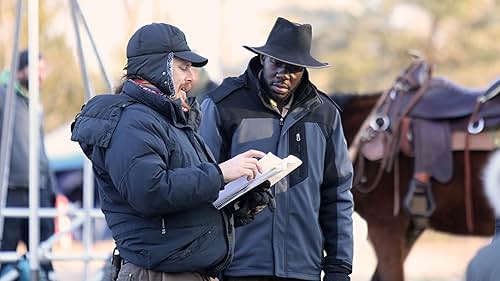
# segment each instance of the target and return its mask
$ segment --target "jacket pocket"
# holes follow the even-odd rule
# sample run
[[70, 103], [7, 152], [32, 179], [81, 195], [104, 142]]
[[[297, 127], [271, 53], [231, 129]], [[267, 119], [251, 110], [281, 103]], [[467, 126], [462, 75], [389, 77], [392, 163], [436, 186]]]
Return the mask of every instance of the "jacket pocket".
[[299, 122], [290, 129], [289, 134], [289, 153], [297, 157], [302, 160], [303, 164], [296, 169], [289, 177], [290, 182], [289, 186], [290, 188], [303, 181], [307, 178], [308, 174], [308, 163], [307, 140], [307, 136], [306, 136], [304, 123]]
[[[215, 238], [215, 226], [205, 227], [201, 232], [200, 231], [192, 241], [188, 243], [174, 251], [170, 254], [164, 250], [165, 245], [159, 245], [154, 248], [158, 249], [152, 249], [151, 253], [152, 255], [152, 267], [156, 267], [159, 263], [162, 266], [168, 265], [172, 265], [173, 270], [178, 265], [183, 263], [183, 261], [193, 255], [197, 254], [200, 248], [209, 243]], [[167, 237], [173, 233], [167, 229], [166, 232], [168, 234], [163, 236]], [[178, 236], [182, 233], [177, 233]]]

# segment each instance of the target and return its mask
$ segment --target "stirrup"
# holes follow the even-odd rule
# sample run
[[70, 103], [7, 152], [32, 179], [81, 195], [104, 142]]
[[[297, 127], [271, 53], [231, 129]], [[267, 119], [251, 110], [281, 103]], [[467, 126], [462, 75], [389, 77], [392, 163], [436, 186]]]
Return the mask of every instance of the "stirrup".
[[413, 178], [410, 184], [409, 189], [404, 199], [404, 208], [410, 216], [429, 217], [432, 215], [436, 208], [435, 201], [432, 192], [430, 183], [424, 183], [419, 181]]

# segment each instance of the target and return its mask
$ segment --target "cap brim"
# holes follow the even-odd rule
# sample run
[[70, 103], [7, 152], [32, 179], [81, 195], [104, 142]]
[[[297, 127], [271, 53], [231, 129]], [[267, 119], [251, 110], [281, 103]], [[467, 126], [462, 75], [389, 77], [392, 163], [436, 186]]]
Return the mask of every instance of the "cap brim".
[[312, 57], [307, 57], [299, 59], [289, 58], [282, 54], [276, 54], [265, 47], [266, 46], [260, 47], [250, 47], [244, 45], [243, 47], [252, 52], [257, 54], [262, 55], [268, 56], [288, 64], [299, 66], [307, 68], [325, 68], [331, 66], [327, 63], [323, 63], [318, 61]]
[[192, 63], [192, 66], [197, 67], [201, 67], [205, 66], [208, 62], [208, 59], [205, 58], [191, 51], [183, 51], [179, 52], [174, 52], [174, 55], [179, 58], [190, 62]]

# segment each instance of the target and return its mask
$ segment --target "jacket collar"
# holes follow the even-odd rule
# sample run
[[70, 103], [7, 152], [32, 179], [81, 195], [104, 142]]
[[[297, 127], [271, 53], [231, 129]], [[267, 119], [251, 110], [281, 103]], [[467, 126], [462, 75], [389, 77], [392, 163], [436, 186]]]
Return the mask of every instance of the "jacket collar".
[[496, 218], [495, 225], [495, 237], [498, 239], [500, 239], [500, 218]]
[[[27, 90], [16, 80], [18, 79], [14, 79], [14, 86], [16, 94], [20, 96], [25, 98], [29, 98], [29, 96]], [[10, 77], [10, 72], [6, 70], [5, 70], [0, 73], [0, 84], [5, 85], [5, 88], [9, 87], [8, 86], [9, 81]]]
[[172, 121], [173, 125], [179, 128], [191, 127], [193, 129], [197, 130], [201, 119], [201, 116], [198, 104], [194, 98], [188, 98], [188, 104], [190, 104], [191, 108], [187, 113], [183, 112], [180, 100], [171, 101], [165, 94], [163, 96], [161, 92], [157, 92], [147, 88], [146, 86], [140, 85], [133, 81], [127, 80], [123, 87], [122, 93], [127, 95], [132, 98], [156, 111]]

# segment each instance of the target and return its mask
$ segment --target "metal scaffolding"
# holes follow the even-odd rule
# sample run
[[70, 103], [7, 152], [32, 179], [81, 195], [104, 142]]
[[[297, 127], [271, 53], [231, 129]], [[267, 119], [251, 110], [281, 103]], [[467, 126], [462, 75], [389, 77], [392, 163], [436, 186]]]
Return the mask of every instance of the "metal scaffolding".
[[[0, 244], [4, 228], [4, 217], [29, 218], [29, 259], [31, 280], [38, 280], [38, 272], [40, 261], [49, 260], [82, 260], [84, 264], [84, 280], [90, 280], [89, 271], [89, 261], [107, 259], [109, 255], [101, 255], [91, 254], [90, 249], [92, 245], [92, 219], [98, 219], [104, 217], [100, 209], [93, 208], [94, 202], [94, 180], [90, 161], [86, 159], [84, 163], [83, 186], [83, 209], [71, 208], [64, 213], [54, 208], [39, 208], [39, 147], [40, 143], [39, 96], [38, 66], [39, 52], [39, 0], [29, 0], [28, 5], [29, 75], [29, 197], [29, 208], [6, 208], [12, 142], [14, 91], [14, 70], [17, 69], [20, 32], [22, 21], [24, 0], [17, 0], [14, 37], [12, 49], [11, 74], [8, 84], [2, 129], [0, 155]], [[77, 42], [77, 50], [85, 93], [85, 102], [93, 96], [93, 92], [86, 66], [79, 25], [82, 24], [89, 39], [98, 62], [101, 73], [110, 91], [112, 91], [113, 86], [103, 64], [94, 40], [77, 0], [68, 0], [70, 5], [73, 25]], [[83, 225], [83, 239], [84, 251], [83, 255], [55, 255], [50, 252], [52, 245], [65, 233], [73, 230]], [[56, 234], [40, 244], [39, 222], [40, 218], [53, 218], [61, 214], [73, 217], [70, 228]], [[6, 262], [18, 261], [21, 257], [15, 252], [0, 252], [0, 262]], [[15, 280], [20, 274], [14, 270], [1, 277], [0, 281]]]

